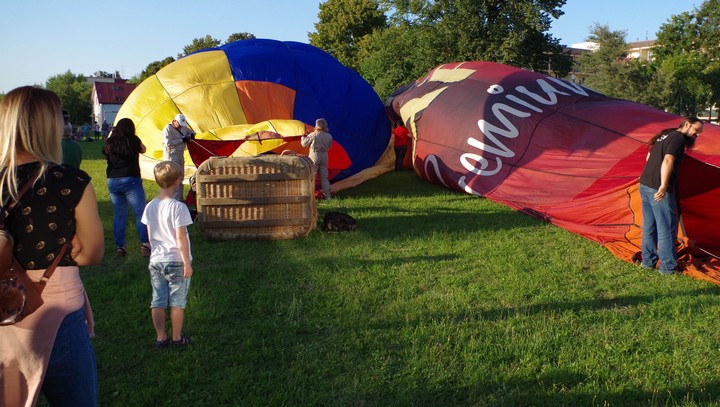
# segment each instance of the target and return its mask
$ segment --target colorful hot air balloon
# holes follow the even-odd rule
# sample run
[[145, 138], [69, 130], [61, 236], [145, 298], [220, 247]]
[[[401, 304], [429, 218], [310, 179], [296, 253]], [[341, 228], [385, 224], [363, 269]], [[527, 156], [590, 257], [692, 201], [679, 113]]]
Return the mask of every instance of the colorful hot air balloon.
[[[199, 135], [188, 149], [201, 152], [194, 157], [187, 153], [185, 163], [193, 163], [192, 158], [231, 154], [237, 156], [292, 150], [298, 153], [307, 153], [307, 149], [300, 146], [299, 137], [312, 129], [316, 119], [322, 117], [328, 120], [334, 141], [330, 154], [329, 170], [334, 191], [352, 185], [391, 169], [390, 159], [385, 155], [390, 139], [390, 125], [382, 102], [369, 84], [355, 72], [339, 63], [335, 58], [311, 45], [263, 39], [235, 41], [220, 47], [197, 52], [175, 61], [141, 83], [122, 106], [116, 120], [127, 117], [134, 121], [138, 135], [147, 147], [143, 166], [143, 175], [152, 178], [151, 167], [162, 155], [162, 130], [177, 113], [183, 113], [192, 129]], [[194, 167], [187, 167], [186, 176], [194, 172]]]
[[[570, 82], [501, 64], [477, 61], [442, 65], [432, 70], [428, 75], [397, 91], [390, 100], [393, 110], [407, 125], [414, 137], [412, 160], [415, 171], [423, 178], [456, 190], [485, 197], [559, 226], [602, 244], [618, 257], [630, 262], [640, 254], [642, 215], [637, 179], [642, 171], [648, 151], [647, 141], [662, 129], [678, 127], [682, 118], [641, 104], [609, 98]], [[720, 127], [707, 124], [702, 135], [683, 161], [680, 171], [680, 201], [685, 231], [679, 230], [679, 236], [685, 244], [680, 253], [688, 274], [720, 284], [720, 212], [716, 208], [720, 193]]]

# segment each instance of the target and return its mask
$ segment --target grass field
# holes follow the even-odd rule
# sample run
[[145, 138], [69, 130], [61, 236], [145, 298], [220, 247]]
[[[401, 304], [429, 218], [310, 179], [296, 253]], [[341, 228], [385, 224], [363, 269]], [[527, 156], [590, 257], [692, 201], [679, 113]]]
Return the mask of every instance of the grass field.
[[[83, 143], [85, 158], [82, 167], [92, 175], [105, 228], [106, 256], [101, 264], [81, 271], [95, 311], [97, 334], [94, 343], [98, 361], [101, 406], [720, 406], [720, 288], [682, 276], [665, 277], [620, 261], [598, 244], [483, 199], [458, 193], [422, 181], [410, 171], [386, 174], [319, 204], [319, 217], [331, 209], [347, 212], [358, 220], [357, 232], [329, 234], [316, 229], [307, 238], [282, 241], [209, 242], [192, 225], [190, 229], [194, 260], [185, 331], [194, 339], [187, 349], [154, 350], [154, 333], [149, 314], [150, 289], [146, 258], [141, 258], [134, 226], [128, 224], [128, 258], [115, 258], [111, 231], [112, 215], [98, 142]], [[158, 192], [153, 182], [144, 182], [149, 200]]]

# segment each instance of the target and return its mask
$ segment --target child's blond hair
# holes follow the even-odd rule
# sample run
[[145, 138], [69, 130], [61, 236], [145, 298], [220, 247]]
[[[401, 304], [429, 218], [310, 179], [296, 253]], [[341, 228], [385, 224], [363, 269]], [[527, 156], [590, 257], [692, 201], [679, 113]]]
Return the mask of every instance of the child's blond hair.
[[164, 161], [157, 164], [154, 168], [154, 176], [157, 183], [162, 189], [172, 188], [176, 181], [184, 176], [183, 168], [177, 163], [170, 161]]

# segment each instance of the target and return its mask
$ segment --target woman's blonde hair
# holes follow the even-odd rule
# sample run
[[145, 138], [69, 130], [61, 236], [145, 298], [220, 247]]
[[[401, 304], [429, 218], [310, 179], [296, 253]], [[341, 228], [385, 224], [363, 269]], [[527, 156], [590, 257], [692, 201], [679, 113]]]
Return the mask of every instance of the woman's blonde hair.
[[16, 88], [6, 94], [0, 103], [0, 165], [4, 170], [0, 176], [0, 196], [5, 197], [8, 192], [13, 199], [17, 198], [18, 186], [16, 178], [16, 167], [18, 163], [18, 153], [25, 152], [41, 163], [41, 171], [45, 171], [49, 163], [59, 163], [62, 157], [61, 144], [64, 125], [61, 110], [61, 103], [59, 97], [52, 91], [30, 86]]

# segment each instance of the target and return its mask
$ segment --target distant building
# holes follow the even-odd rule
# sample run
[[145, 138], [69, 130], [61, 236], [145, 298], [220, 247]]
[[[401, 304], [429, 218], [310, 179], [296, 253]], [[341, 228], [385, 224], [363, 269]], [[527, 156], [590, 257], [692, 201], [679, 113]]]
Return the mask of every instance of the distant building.
[[100, 126], [105, 120], [111, 127], [114, 123], [118, 112], [121, 106], [135, 88], [136, 84], [127, 83], [126, 79], [112, 78], [108, 81], [108, 77], [93, 81], [93, 88], [91, 93], [92, 121], [96, 121]]
[[[580, 43], [575, 43], [564, 50], [571, 55], [573, 62], [573, 70], [565, 79], [569, 80], [575, 83], [582, 84], [588, 75], [587, 73], [582, 73], [580, 68], [581, 62], [581, 58], [583, 55], [597, 51], [599, 45], [594, 42], [584, 42]], [[627, 60], [636, 59], [645, 62], [651, 61], [653, 57], [652, 49], [656, 40], [640, 41], [627, 43]]]
[[655, 40], [648, 40], [644, 41], [633, 42], [627, 43], [628, 49], [628, 58], [638, 59], [644, 62], [651, 61], [653, 58], [653, 54], [652, 49], [655, 43]]
[[[587, 74], [580, 73], [580, 58], [584, 55], [592, 52], [598, 47], [593, 43], [584, 43], [580, 44], [574, 44], [570, 47], [563, 50], [571, 55], [573, 66], [571, 72], [565, 79], [569, 80], [574, 83], [582, 84]], [[587, 47], [593, 48], [591, 50]]]
[[[644, 41], [641, 41], [626, 43], [627, 47], [628, 58], [637, 59], [641, 61], [651, 61], [653, 58], [652, 47], [653, 49], [656, 40], [648, 40]], [[585, 50], [593, 52], [597, 50], [599, 46], [596, 42], [584, 42], [580, 43], [572, 44], [570, 48], [574, 50]]]
[[570, 48], [573, 49], [589, 51], [593, 52], [597, 50], [599, 47], [598, 43], [587, 41], [589, 42], [583, 42], [579, 43], [571, 44]]

